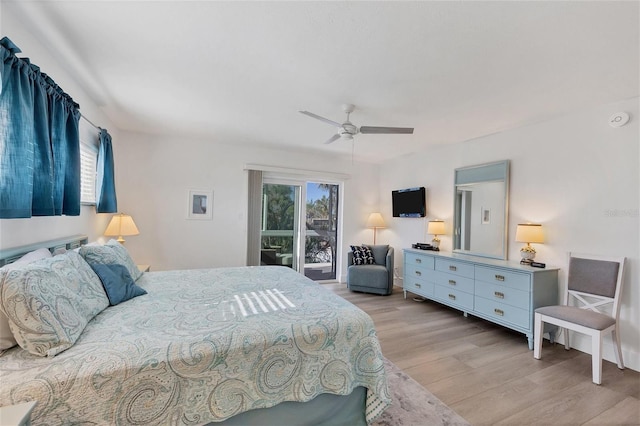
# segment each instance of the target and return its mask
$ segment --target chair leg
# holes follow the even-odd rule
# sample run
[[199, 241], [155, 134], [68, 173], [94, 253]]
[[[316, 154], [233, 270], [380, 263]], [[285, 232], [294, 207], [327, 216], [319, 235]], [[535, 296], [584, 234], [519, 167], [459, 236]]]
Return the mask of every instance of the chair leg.
[[612, 336], [615, 347], [615, 355], [617, 364], [619, 369], [624, 369], [624, 365], [622, 355], [621, 348], [621, 344], [619, 334], [616, 329], [615, 327], [612, 331]]
[[534, 317], [534, 359], [541, 359], [541, 353], [543, 334], [543, 323], [541, 314], [536, 313]]
[[602, 333], [598, 333], [591, 336], [592, 342], [592, 369], [593, 383], [600, 385], [601, 384], [602, 366]]
[[563, 329], [564, 337], [564, 341], [565, 349], [568, 350], [570, 349], [569, 330], [570, 329], [564, 328]]

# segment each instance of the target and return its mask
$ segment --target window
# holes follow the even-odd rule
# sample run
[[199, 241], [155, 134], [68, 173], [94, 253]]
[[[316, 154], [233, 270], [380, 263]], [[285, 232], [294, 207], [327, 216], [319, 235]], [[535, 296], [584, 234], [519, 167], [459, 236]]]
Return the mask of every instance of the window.
[[96, 205], [96, 174], [97, 156], [98, 152], [96, 147], [93, 146], [81, 141], [80, 146], [81, 174], [81, 203], [85, 204]]

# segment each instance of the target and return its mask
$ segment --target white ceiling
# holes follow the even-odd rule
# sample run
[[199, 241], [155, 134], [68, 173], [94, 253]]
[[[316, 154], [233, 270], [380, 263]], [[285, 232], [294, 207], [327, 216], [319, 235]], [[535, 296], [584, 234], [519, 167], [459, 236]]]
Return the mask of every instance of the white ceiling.
[[176, 1], [112, 1], [78, 0], [22, 1], [2, 0], [29, 25], [42, 44], [58, 54], [59, 59], [120, 130], [201, 138], [219, 142], [275, 145], [351, 154], [351, 143], [339, 140], [329, 146], [322, 143], [335, 133], [335, 128], [298, 113], [304, 109], [342, 123], [341, 103], [354, 103], [357, 108], [350, 118], [355, 125], [415, 127], [414, 135], [356, 135], [355, 154], [359, 160], [376, 162], [423, 149], [430, 145], [468, 140], [593, 106], [639, 95], [639, 2], [480, 2], [252, 2]]

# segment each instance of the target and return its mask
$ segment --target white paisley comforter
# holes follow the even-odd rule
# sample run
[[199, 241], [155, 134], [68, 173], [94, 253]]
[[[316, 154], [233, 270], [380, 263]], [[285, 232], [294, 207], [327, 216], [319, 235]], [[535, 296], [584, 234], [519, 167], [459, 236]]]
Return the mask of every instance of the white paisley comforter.
[[145, 273], [137, 282], [149, 293], [106, 309], [90, 322], [74, 346], [53, 358], [40, 358], [16, 347], [0, 356], [0, 406], [38, 400], [32, 419], [33, 424], [199, 424], [223, 420], [243, 411], [272, 406], [284, 401], [307, 401], [322, 393], [347, 395], [357, 386], [367, 387], [366, 418], [369, 423], [390, 404], [382, 356], [372, 320], [368, 315], [345, 300], [287, 268], [268, 266]]

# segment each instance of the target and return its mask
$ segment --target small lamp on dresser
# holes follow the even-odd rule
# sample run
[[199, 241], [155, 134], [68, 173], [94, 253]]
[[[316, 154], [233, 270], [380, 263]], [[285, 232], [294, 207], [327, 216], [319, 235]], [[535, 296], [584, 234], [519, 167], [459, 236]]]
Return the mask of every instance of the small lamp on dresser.
[[440, 220], [433, 220], [428, 222], [427, 229], [427, 233], [435, 236], [432, 240], [431, 245], [435, 248], [433, 249], [439, 250], [440, 240], [437, 235], [445, 235], [445, 228], [444, 221]]
[[544, 243], [544, 237], [541, 224], [532, 224], [528, 223], [526, 224], [518, 224], [515, 238], [516, 242], [523, 242], [528, 244], [520, 250], [522, 258], [520, 262], [522, 264], [531, 264], [535, 258], [536, 252], [535, 248], [530, 245], [530, 243]]
[[124, 236], [139, 235], [139, 231], [135, 223], [130, 215], [120, 213], [113, 216], [109, 224], [104, 233], [105, 236], [118, 236], [117, 241], [124, 245], [125, 241]]

